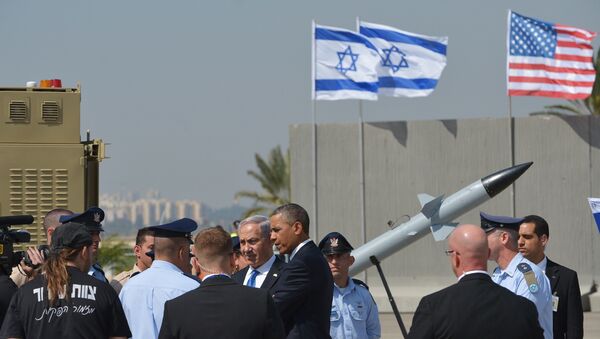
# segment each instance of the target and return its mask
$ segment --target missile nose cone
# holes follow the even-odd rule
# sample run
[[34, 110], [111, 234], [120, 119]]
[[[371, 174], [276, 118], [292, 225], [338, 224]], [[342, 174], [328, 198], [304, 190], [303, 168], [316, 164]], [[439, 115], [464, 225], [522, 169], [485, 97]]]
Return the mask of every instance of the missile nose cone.
[[504, 169], [492, 174], [485, 177], [481, 179], [483, 186], [491, 199], [510, 185], [524, 173], [534, 162], [528, 162]]

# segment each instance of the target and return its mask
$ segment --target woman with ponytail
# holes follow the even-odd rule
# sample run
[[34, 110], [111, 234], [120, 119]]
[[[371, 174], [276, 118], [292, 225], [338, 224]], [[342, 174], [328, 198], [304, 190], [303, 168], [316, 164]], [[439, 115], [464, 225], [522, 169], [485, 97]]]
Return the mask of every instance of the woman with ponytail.
[[8, 338], [128, 338], [131, 334], [121, 304], [116, 293], [109, 285], [86, 274], [92, 263], [92, 238], [84, 225], [76, 223], [67, 223], [56, 228], [53, 234], [49, 257], [42, 269], [42, 274], [20, 288], [13, 298], [7, 311], [6, 318], [0, 330], [0, 339]]

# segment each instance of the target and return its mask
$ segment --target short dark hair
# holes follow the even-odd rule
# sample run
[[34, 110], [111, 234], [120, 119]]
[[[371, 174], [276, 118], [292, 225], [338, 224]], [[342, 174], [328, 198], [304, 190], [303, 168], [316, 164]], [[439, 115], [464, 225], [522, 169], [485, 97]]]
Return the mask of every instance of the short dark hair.
[[310, 220], [307, 211], [301, 206], [297, 204], [293, 203], [289, 203], [278, 207], [273, 212], [270, 216], [281, 214], [283, 219], [285, 219], [290, 225], [296, 222], [300, 222], [303, 227], [303, 232], [308, 235], [309, 233], [309, 226]]
[[154, 234], [154, 232], [153, 231], [148, 229], [149, 228], [142, 228], [138, 230], [136, 237], [135, 244], [138, 245], [142, 245], [145, 241], [145, 237], [148, 236], [153, 236]]
[[549, 236], [549, 228], [548, 224], [545, 219], [537, 215], [529, 215], [525, 217], [522, 223], [530, 223], [534, 224], [534, 231], [538, 237], [540, 237], [545, 234], [548, 238]]

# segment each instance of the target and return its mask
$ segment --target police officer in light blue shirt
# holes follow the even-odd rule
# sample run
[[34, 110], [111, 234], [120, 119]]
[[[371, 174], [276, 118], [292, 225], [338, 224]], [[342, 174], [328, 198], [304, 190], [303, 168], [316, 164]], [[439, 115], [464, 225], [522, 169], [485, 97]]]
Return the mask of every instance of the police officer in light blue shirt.
[[330, 321], [330, 334], [333, 339], [343, 338], [350, 339], [369, 339], [381, 337], [381, 331], [377, 307], [366, 285], [361, 281], [349, 278], [349, 268], [354, 262], [354, 257], [349, 254], [354, 249], [343, 235], [337, 232], [332, 232], [325, 236], [318, 245], [327, 259], [334, 281], [334, 285]]
[[101, 240], [100, 233], [104, 231], [101, 223], [104, 219], [105, 213], [100, 207], [91, 207], [82, 213], [77, 213], [69, 215], [64, 215], [59, 218], [59, 221], [63, 224], [70, 222], [73, 222], [85, 225], [93, 240], [92, 247], [93, 263], [88, 272], [88, 274], [101, 281], [108, 282], [102, 269], [99, 263], [97, 263], [97, 255], [99, 244]]
[[151, 267], [131, 278], [124, 286], [119, 295], [126, 316], [134, 339], [147, 339], [158, 338], [159, 331], [162, 323], [165, 302], [175, 298], [200, 286], [198, 281], [186, 275], [190, 273], [190, 255], [191, 233], [197, 229], [196, 222], [186, 217], [168, 224], [147, 228], [153, 231], [155, 236], [154, 251], [155, 258]]
[[538, 266], [526, 259], [518, 251], [518, 231], [523, 219], [491, 215], [481, 212], [481, 227], [486, 231], [490, 250], [490, 260], [494, 261], [499, 265], [493, 272], [492, 277], [493, 281], [515, 293], [528, 299], [534, 303], [538, 312], [538, 318], [540, 325], [544, 331], [544, 339], [553, 339], [552, 308], [552, 298], [549, 280]]

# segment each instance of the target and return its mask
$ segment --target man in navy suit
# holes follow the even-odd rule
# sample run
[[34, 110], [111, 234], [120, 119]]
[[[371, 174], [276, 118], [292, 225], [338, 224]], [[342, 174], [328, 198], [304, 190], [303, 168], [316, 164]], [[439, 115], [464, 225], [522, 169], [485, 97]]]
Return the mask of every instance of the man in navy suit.
[[192, 260], [193, 267], [202, 274], [203, 280], [199, 287], [165, 303], [163, 320], [158, 339], [200, 339], [204, 338], [215, 339], [283, 339], [285, 335], [283, 325], [272, 299], [267, 290], [252, 288], [235, 283], [230, 277], [234, 261], [232, 249], [232, 241], [230, 235], [219, 226], [202, 229], [195, 237], [193, 250], [196, 257]]
[[279, 271], [285, 263], [273, 254], [273, 244], [270, 238], [270, 227], [269, 218], [261, 215], [254, 215], [241, 221], [237, 232], [239, 237], [241, 253], [249, 264], [247, 267], [237, 272], [232, 276], [233, 280], [240, 284], [257, 288], [270, 289], [278, 279]]
[[530, 301], [493, 282], [487, 271], [487, 262], [490, 252], [485, 232], [476, 225], [461, 225], [454, 230], [449, 239], [446, 253], [449, 257], [452, 270], [458, 279], [457, 283], [439, 291], [422, 298], [414, 315], [408, 339], [474, 338], [499, 339], [509, 338], [516, 339], [543, 339], [543, 331], [539, 324], [535, 305]]
[[525, 257], [536, 264], [543, 270], [550, 281], [553, 303], [553, 332], [554, 338], [580, 339], [583, 338], [583, 311], [580, 290], [577, 273], [573, 270], [552, 261], [545, 255], [545, 249], [549, 240], [549, 226], [545, 219], [536, 215], [530, 215], [525, 217], [519, 229], [519, 239], [518, 244], [520, 253]]
[[278, 279], [272, 289], [274, 301], [284, 323], [287, 337], [307, 339], [314, 338], [329, 338], [330, 314], [333, 292], [333, 279], [326, 260], [316, 245], [309, 237], [309, 217], [305, 209], [296, 204], [291, 203], [280, 206], [270, 216], [271, 232], [271, 238], [281, 254], [289, 254], [289, 262], [281, 271]]

